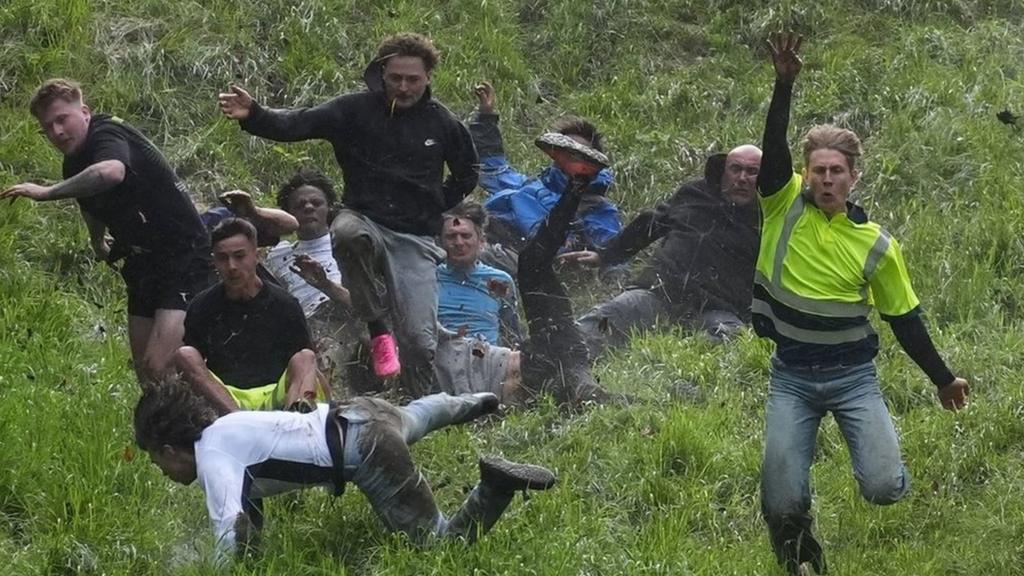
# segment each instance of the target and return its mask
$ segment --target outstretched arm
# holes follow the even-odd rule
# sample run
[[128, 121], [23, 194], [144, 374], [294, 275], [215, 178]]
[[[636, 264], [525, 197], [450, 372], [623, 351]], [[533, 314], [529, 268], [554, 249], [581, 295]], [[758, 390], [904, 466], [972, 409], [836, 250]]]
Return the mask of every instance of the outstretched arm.
[[788, 127], [793, 84], [803, 66], [799, 54], [802, 38], [790, 34], [778, 37], [768, 44], [771, 50], [776, 76], [772, 99], [769, 109], [762, 143], [763, 155], [757, 185], [761, 196], [769, 196], [779, 191], [789, 182], [793, 174], [792, 158], [789, 149], [786, 135]]
[[890, 324], [899, 344], [911, 358], [927, 375], [938, 388], [937, 393], [944, 408], [951, 410], [958, 410], [966, 405], [969, 388], [968, 382], [964, 379], [955, 376], [948, 368], [936, 349], [920, 314], [915, 314], [910, 317], [892, 320]]
[[218, 95], [218, 104], [223, 114], [229, 118], [238, 120], [244, 130], [254, 135], [281, 142], [293, 142], [306, 140], [327, 138], [337, 127], [337, 98], [312, 108], [303, 108], [274, 110], [261, 107], [244, 88], [231, 84], [228, 91]]
[[19, 197], [25, 197], [37, 201], [47, 201], [71, 198], [83, 198], [97, 195], [118, 185], [124, 180], [126, 171], [125, 164], [118, 160], [105, 160], [91, 165], [78, 174], [52, 186], [43, 186], [31, 183], [24, 183], [13, 186], [0, 193], [0, 199], [8, 198], [12, 200]]

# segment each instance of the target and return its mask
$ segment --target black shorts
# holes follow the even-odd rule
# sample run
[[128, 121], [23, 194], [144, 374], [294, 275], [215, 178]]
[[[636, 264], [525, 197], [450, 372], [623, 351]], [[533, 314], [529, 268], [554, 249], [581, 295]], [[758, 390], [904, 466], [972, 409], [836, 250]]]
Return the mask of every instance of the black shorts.
[[203, 249], [181, 254], [132, 254], [126, 258], [120, 273], [127, 286], [128, 315], [153, 318], [157, 309], [184, 310], [193, 297], [210, 285], [213, 276], [210, 256], [207, 250]]

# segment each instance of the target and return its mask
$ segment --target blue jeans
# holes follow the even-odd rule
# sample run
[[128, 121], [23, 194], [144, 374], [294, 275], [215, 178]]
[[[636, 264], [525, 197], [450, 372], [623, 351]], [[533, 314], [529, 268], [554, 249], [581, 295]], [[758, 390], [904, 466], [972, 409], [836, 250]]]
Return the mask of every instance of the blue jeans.
[[810, 536], [811, 517], [808, 513], [811, 503], [809, 476], [819, 425], [826, 412], [831, 411], [847, 443], [851, 456], [854, 474], [864, 498], [874, 504], [884, 505], [897, 502], [908, 492], [910, 479], [902, 460], [897, 435], [880, 390], [873, 362], [850, 366], [818, 367], [791, 367], [772, 357], [770, 387], [766, 411], [765, 445], [762, 469], [762, 509], [776, 553], [781, 563], [786, 541]]
[[348, 422], [345, 439], [344, 456], [345, 477], [364, 493], [373, 509], [389, 530], [405, 533], [415, 542], [424, 543], [435, 537], [462, 537], [470, 541], [491, 528], [511, 501], [514, 493], [496, 490], [484, 483], [478, 483], [458, 512], [449, 519], [438, 509], [429, 485], [413, 463], [408, 447], [434, 430], [450, 425], [470, 421], [481, 414], [481, 400], [471, 395], [453, 396], [445, 394], [435, 394], [420, 398], [400, 408], [376, 398], [358, 397], [340, 412]]

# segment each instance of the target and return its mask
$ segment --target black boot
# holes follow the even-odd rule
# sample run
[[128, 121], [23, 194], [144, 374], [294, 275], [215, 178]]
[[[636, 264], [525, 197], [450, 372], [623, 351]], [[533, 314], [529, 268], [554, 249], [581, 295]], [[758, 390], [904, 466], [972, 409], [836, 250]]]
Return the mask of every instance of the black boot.
[[512, 493], [522, 490], [546, 490], [555, 485], [557, 479], [554, 474], [546, 468], [536, 465], [515, 463], [496, 456], [481, 457], [479, 461], [481, 483], [489, 486], [500, 492]]

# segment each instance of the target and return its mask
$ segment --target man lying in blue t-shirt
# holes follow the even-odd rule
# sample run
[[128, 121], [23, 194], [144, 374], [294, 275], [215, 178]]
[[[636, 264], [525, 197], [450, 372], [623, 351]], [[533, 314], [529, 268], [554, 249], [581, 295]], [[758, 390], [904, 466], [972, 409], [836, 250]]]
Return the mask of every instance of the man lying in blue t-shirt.
[[510, 347], [520, 340], [516, 305], [516, 291], [514, 282], [510, 274], [479, 262], [479, 256], [485, 242], [484, 231], [486, 213], [480, 204], [473, 202], [465, 202], [445, 214], [440, 242], [446, 253], [446, 261], [437, 268], [437, 278], [439, 287], [438, 320], [448, 330], [470, 338], [481, 338], [490, 344]]

